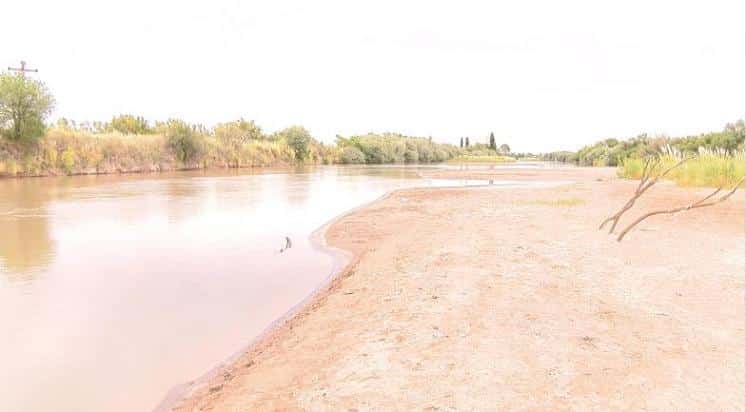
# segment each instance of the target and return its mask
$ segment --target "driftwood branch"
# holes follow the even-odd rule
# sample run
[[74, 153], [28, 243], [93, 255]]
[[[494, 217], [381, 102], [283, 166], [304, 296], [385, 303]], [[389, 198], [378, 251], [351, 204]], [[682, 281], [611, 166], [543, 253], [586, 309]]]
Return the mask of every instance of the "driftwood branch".
[[706, 207], [715, 205], [724, 201], [731, 197], [736, 191], [740, 185], [744, 182], [744, 178], [741, 178], [732, 188], [732, 189], [718, 199], [707, 202], [723, 190], [722, 186], [717, 189], [705, 197], [695, 202], [688, 205], [666, 210], [660, 210], [647, 213], [638, 218], [620, 233], [616, 241], [620, 241], [638, 224], [652, 216], [663, 214], [672, 214], [692, 209]]
[[693, 157], [687, 157], [682, 159], [678, 162], [658, 174], [655, 173], [661, 165], [661, 158], [655, 159], [648, 157], [645, 161], [640, 181], [633, 195], [618, 212], [604, 220], [597, 229], [602, 230], [607, 223], [613, 222], [609, 230], [609, 234], [613, 233], [620, 219], [625, 212], [633, 207], [638, 198], [646, 191], [673, 170], [677, 168], [689, 160], [693, 159]]

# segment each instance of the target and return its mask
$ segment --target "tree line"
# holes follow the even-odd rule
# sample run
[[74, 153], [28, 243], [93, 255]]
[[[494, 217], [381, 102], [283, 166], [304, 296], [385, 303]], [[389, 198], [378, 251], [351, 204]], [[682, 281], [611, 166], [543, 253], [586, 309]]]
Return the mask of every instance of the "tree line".
[[732, 156], [744, 150], [744, 139], [746, 135], [746, 129], [743, 118], [735, 122], [726, 124], [721, 131], [700, 134], [696, 135], [672, 138], [666, 137], [653, 137], [643, 134], [624, 140], [612, 138], [601, 140], [593, 144], [584, 146], [579, 151], [560, 151], [543, 154], [542, 159], [547, 160], [573, 163], [582, 166], [618, 166], [622, 164], [628, 159], [638, 159], [651, 155], [660, 154], [666, 147], [670, 147], [680, 152], [687, 153], [695, 153], [701, 150], [721, 153], [726, 156]]
[[266, 132], [252, 120], [241, 119], [217, 124], [212, 128], [178, 119], [150, 122], [142, 116], [124, 114], [112, 117], [109, 121], [83, 122], [62, 118], [51, 124], [45, 123], [56, 102], [43, 82], [21, 75], [0, 73], [0, 175], [35, 175], [153, 171], [211, 167], [235, 167], [278, 166], [301, 163], [348, 164], [413, 163], [443, 162], [459, 154], [461, 150], [456, 145], [436, 143], [428, 138], [391, 133], [339, 136], [334, 144], [326, 144], [313, 137], [305, 127], [296, 125], [271, 133]]
[[468, 151], [491, 151], [495, 154], [500, 155], [507, 155], [511, 153], [510, 145], [503, 143], [498, 147], [495, 139], [494, 132], [490, 132], [487, 144], [483, 144], [479, 143], [472, 145], [469, 137], [461, 137], [459, 147]]

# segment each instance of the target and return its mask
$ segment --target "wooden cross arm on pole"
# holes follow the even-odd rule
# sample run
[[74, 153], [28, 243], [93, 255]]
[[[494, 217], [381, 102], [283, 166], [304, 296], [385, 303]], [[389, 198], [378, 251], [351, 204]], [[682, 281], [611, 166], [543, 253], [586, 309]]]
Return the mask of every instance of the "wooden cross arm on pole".
[[26, 68], [26, 62], [21, 60], [20, 64], [20, 68], [8, 67], [8, 70], [11, 71], [19, 72], [20, 76], [24, 76], [26, 72], [38, 72], [38, 69], [30, 69]]

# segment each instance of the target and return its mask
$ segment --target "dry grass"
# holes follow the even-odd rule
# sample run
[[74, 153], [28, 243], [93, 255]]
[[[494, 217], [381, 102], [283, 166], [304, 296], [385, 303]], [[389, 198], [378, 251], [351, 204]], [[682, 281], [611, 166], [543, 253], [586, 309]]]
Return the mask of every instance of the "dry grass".
[[[211, 167], [251, 167], [284, 165], [294, 162], [293, 150], [283, 141], [252, 141], [242, 144], [226, 144], [210, 136], [199, 137], [200, 147], [198, 156], [187, 164], [178, 161], [173, 151], [168, 145], [165, 137], [159, 134], [141, 135], [125, 135], [114, 133], [92, 134], [61, 129], [52, 129], [43, 138], [33, 142], [12, 142], [0, 139], [0, 176], [28, 176], [86, 174], [132, 172], [148, 172]], [[322, 157], [317, 148], [313, 153], [312, 163], [323, 161]]]
[[[721, 151], [707, 150], [701, 149], [698, 155], [673, 171], [666, 177], [681, 186], [694, 187], [712, 187], [729, 186], [734, 184], [743, 177], [746, 166], [746, 157], [743, 152], [731, 155]], [[620, 167], [618, 173], [620, 177], [637, 179], [641, 177], [644, 165], [644, 159], [635, 158], [626, 160]], [[663, 150], [660, 168], [664, 169], [678, 162], [685, 155], [669, 147]]]

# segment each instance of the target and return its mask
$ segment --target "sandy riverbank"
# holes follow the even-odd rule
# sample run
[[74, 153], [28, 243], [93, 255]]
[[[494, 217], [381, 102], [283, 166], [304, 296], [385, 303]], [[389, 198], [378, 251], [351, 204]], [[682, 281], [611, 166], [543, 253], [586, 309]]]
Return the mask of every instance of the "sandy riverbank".
[[[624, 202], [635, 183], [616, 179], [610, 169], [571, 169], [558, 171], [438, 171], [438, 177], [550, 180], [573, 180], [571, 185], [538, 189], [461, 188], [402, 190], [338, 220], [326, 231], [327, 242], [356, 256], [342, 275], [292, 318], [176, 405], [180, 411], [329, 410], [744, 410], [744, 197], [742, 191], [722, 205], [648, 220], [620, 243], [595, 227]], [[662, 183], [651, 190], [625, 218], [622, 225], [648, 209], [688, 203], [706, 191], [681, 189]]]

